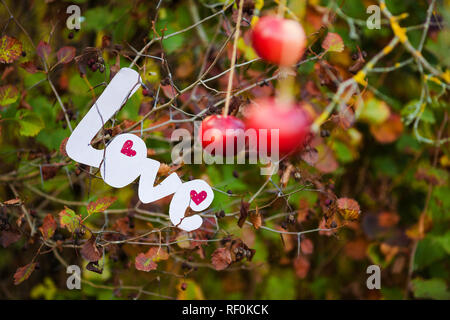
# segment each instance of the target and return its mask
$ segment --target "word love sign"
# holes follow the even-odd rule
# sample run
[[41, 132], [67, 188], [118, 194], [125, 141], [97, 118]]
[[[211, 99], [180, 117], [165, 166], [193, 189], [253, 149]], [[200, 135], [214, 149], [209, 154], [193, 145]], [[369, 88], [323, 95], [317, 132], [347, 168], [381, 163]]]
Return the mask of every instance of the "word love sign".
[[121, 188], [131, 183], [139, 177], [138, 195], [141, 202], [149, 203], [165, 197], [174, 194], [169, 207], [169, 216], [172, 223], [177, 227], [186, 231], [191, 231], [199, 228], [204, 220], [198, 215], [185, 216], [186, 209], [189, 207], [196, 212], [202, 211], [209, 207], [213, 200], [214, 194], [211, 188], [205, 181], [198, 179], [183, 183], [175, 172], [171, 174], [156, 187], [154, 184], [160, 164], [159, 162], [147, 157], [147, 149], [144, 141], [136, 135], [127, 133], [115, 136], [102, 151], [91, 146], [91, 142], [104, 125], [127, 101], [139, 88], [141, 79], [137, 72], [129, 68], [122, 68], [115, 76], [85, 116], [74, 130], [68, 140], [66, 146], [66, 152], [70, 158], [83, 164], [98, 168], [105, 183], [116, 188]]

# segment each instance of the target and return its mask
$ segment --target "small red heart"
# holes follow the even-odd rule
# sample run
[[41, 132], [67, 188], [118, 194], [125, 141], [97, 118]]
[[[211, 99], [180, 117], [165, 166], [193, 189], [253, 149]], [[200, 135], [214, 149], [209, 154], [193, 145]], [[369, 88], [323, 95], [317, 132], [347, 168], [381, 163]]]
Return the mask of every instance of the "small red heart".
[[199, 193], [195, 192], [197, 191], [191, 190], [190, 195], [191, 198], [196, 205], [198, 205], [206, 199], [207, 195], [208, 194], [204, 191], [202, 191]]
[[136, 155], [136, 151], [131, 149], [133, 145], [133, 144], [132, 140], [126, 140], [121, 150], [121, 153], [129, 157], [134, 157]]

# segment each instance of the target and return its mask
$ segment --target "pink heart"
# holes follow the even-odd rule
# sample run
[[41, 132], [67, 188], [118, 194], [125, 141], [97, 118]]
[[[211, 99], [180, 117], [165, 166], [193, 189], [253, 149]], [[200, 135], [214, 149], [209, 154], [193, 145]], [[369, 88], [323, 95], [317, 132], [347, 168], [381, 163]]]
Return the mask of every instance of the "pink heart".
[[198, 205], [206, 199], [207, 195], [208, 194], [204, 191], [202, 191], [199, 193], [195, 192], [197, 191], [191, 190], [190, 195], [191, 198], [196, 205]]
[[132, 140], [126, 140], [121, 150], [121, 153], [129, 157], [134, 157], [136, 155], [136, 151], [132, 149], [133, 144]]

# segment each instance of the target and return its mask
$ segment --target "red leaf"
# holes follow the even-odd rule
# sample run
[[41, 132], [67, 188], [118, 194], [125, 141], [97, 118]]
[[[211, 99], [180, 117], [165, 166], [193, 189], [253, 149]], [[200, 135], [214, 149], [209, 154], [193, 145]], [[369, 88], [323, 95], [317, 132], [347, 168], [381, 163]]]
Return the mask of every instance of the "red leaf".
[[329, 32], [324, 40], [321, 47], [327, 51], [334, 52], [342, 52], [344, 49], [344, 44], [342, 39], [340, 35], [336, 33]]
[[46, 61], [51, 52], [51, 48], [49, 44], [44, 41], [40, 41], [36, 49], [37, 53], [38, 56], [42, 59]]
[[29, 73], [33, 74], [37, 72], [38, 70], [35, 64], [31, 61], [27, 61], [27, 62], [22, 63], [19, 65]]
[[76, 53], [76, 49], [74, 47], [70, 46], [67, 46], [60, 48], [57, 53], [58, 62], [61, 63], [66, 64], [70, 62], [74, 59]]
[[301, 249], [302, 253], [306, 254], [308, 255], [313, 253], [314, 249], [314, 245], [312, 241], [310, 239], [306, 238], [301, 240]]
[[161, 88], [166, 97], [173, 99], [175, 97], [176, 93], [175, 89], [173, 88], [171, 84], [166, 84], [168, 85], [161, 85]]
[[99, 213], [104, 211], [118, 199], [115, 197], [103, 197], [94, 202], [90, 202], [87, 206], [87, 210], [89, 215], [93, 214], [94, 213]]
[[87, 260], [91, 262], [97, 261], [102, 257], [102, 253], [100, 251], [97, 247], [95, 242], [95, 238], [93, 235], [83, 246], [80, 252], [82, 257]]
[[157, 268], [157, 264], [150, 258], [152, 257], [148, 257], [146, 253], [140, 253], [135, 259], [135, 268], [138, 270], [148, 272]]
[[148, 272], [157, 268], [157, 263], [161, 260], [167, 260], [169, 256], [167, 252], [163, 249], [159, 247], [152, 247], [145, 253], [141, 253], [136, 257], [135, 262], [135, 269], [143, 271]]
[[33, 262], [31, 263], [26, 265], [26, 266], [18, 268], [16, 271], [16, 273], [14, 275], [14, 284], [17, 285], [28, 279], [34, 270], [35, 270], [36, 264], [37, 263]]
[[51, 214], [48, 214], [44, 219], [43, 224], [39, 229], [41, 232], [45, 240], [47, 240], [51, 238], [54, 234], [57, 227], [57, 224], [54, 218]]
[[19, 58], [22, 52], [22, 43], [14, 37], [10, 37], [6, 35], [4, 35], [4, 36], [0, 38], [0, 62], [3, 63], [11, 63]]
[[307, 276], [308, 273], [310, 268], [310, 264], [308, 260], [304, 257], [302, 256], [298, 256], [294, 261], [294, 267], [296, 275], [300, 278], [303, 279]]
[[211, 261], [213, 265], [216, 270], [223, 270], [225, 269], [231, 264], [232, 260], [231, 254], [229, 250], [225, 248], [217, 248], [212, 255], [212, 257]]

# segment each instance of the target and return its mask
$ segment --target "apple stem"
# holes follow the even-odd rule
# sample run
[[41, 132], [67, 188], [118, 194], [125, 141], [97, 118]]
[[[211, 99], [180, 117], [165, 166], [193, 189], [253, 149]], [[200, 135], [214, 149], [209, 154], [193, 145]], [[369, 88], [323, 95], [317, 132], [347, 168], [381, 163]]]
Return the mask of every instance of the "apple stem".
[[286, 4], [287, 0], [279, 0], [278, 11], [277, 16], [278, 14], [278, 17], [282, 18], [284, 17], [285, 7], [286, 9]]
[[239, 4], [239, 8], [237, 20], [235, 33], [234, 40], [232, 56], [227, 90], [225, 104], [222, 115], [225, 117], [228, 115], [231, 96], [231, 92], [232, 88], [234, 73], [236, 57], [238, 38], [239, 40], [241, 22], [242, 18], [243, 4], [243, 0], [240, 0]]
[[293, 93], [295, 81], [295, 77], [291, 75], [293, 71], [292, 71], [290, 67], [284, 66], [280, 66], [280, 78], [278, 82], [278, 90], [277, 99], [280, 103], [280, 106], [284, 108], [290, 108], [293, 100]]

